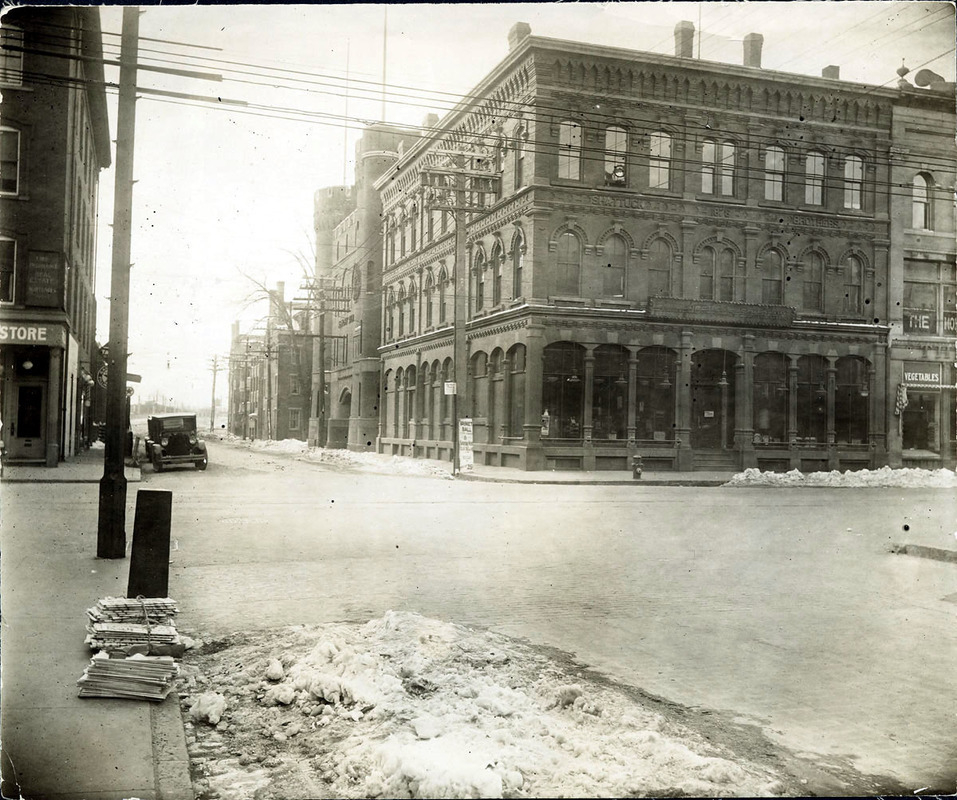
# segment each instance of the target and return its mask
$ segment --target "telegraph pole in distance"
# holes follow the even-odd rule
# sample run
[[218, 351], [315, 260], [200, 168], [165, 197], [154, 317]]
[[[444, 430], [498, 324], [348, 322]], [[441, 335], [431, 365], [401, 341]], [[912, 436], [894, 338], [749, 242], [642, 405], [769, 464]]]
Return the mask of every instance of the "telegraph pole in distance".
[[213, 374], [212, 381], [211, 406], [210, 413], [210, 432], [215, 431], [216, 387], [216, 382], [217, 374], [219, 369], [218, 356], [214, 354], [212, 361], [211, 369]]
[[110, 338], [109, 342], [104, 473], [99, 485], [99, 501], [97, 558], [124, 558], [126, 547], [125, 523], [127, 488], [125, 473], [125, 420], [128, 337], [134, 141], [139, 19], [140, 9], [134, 5], [123, 8], [117, 127], [110, 311]]

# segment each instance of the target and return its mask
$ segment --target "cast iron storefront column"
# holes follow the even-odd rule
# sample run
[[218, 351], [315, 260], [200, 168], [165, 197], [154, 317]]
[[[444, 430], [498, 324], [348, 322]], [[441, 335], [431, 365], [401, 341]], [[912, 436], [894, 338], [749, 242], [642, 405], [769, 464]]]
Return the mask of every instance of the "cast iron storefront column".
[[691, 471], [693, 467], [693, 456], [691, 448], [691, 411], [690, 406], [692, 354], [693, 346], [693, 335], [691, 331], [682, 330], [679, 349], [678, 378], [676, 388], [676, 404], [677, 470], [682, 471]]
[[800, 469], [800, 453], [796, 446], [797, 432], [797, 414], [798, 356], [788, 354], [787, 384], [788, 394], [788, 415], [787, 436], [790, 458], [790, 469]]
[[513, 380], [511, 369], [512, 365], [511, 361], [507, 356], [502, 359], [502, 384], [500, 413], [501, 421], [498, 426], [498, 437], [497, 441], [504, 444], [506, 438], [511, 435], [509, 428], [510, 424], [510, 415], [511, 411], [510, 402]]
[[[45, 467], [58, 467], [60, 449], [59, 414], [61, 401], [60, 394], [63, 366], [63, 350], [57, 346], [49, 348], [49, 363], [47, 385], [47, 407]], [[125, 443], [125, 426], [123, 439]]]
[[828, 364], [826, 368], [826, 423], [827, 427], [826, 431], [828, 447], [828, 470], [838, 469], [839, 460], [837, 456], [836, 437], [835, 395], [836, 391], [836, 357], [828, 356], [827, 360]]
[[542, 407], [544, 331], [543, 326], [531, 324], [527, 327], [526, 352], [526, 380], [525, 384], [523, 438], [525, 445], [525, 469], [531, 471], [544, 470], [545, 460], [541, 439], [541, 427]]
[[628, 369], [628, 378], [627, 421], [626, 434], [628, 442], [630, 448], [636, 446], [636, 428], [637, 404], [637, 371], [638, 365], [637, 352], [635, 348], [629, 348]]
[[582, 466], [585, 471], [594, 471], [596, 466], [594, 450], [592, 440], [593, 424], [594, 366], [595, 358], [593, 345], [585, 345], [586, 352], [584, 358], [584, 395], [582, 455], [583, 459]]

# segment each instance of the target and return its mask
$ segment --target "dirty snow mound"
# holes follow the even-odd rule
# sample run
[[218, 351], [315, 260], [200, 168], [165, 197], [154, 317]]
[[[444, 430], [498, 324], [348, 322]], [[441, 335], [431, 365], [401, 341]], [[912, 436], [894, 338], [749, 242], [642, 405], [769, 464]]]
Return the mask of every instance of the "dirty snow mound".
[[907, 468], [895, 469], [886, 466], [876, 470], [841, 471], [802, 473], [796, 469], [785, 473], [765, 472], [752, 468], [733, 476], [726, 486], [773, 486], [792, 487], [796, 486], [848, 488], [871, 487], [900, 488], [957, 488], [957, 473], [949, 469], [928, 470]]
[[[238, 641], [209, 656], [193, 656], [199, 673], [184, 686], [184, 702], [215, 689], [226, 697], [226, 709], [219, 727], [187, 725], [205, 766], [197, 788], [224, 800], [249, 796], [258, 788], [271, 787], [269, 796], [291, 800], [317, 796], [422, 798], [596, 796], [773, 796], [785, 791], [780, 775], [712, 745], [701, 736], [642, 705], [624, 691], [576, 673], [522, 642], [407, 613], [390, 612], [363, 625], [331, 624], [272, 631]], [[213, 763], [208, 755], [219, 748], [224, 758]]]

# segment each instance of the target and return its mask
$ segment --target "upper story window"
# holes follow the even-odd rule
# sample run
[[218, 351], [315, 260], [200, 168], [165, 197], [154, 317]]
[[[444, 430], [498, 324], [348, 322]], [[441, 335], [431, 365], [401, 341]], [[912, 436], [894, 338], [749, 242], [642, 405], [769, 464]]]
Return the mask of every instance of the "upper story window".
[[658, 237], [651, 245], [649, 249], [649, 268], [648, 275], [650, 296], [663, 296], [668, 297], [672, 296], [673, 270], [674, 262], [672, 249], [668, 242]]
[[848, 313], [858, 314], [863, 311], [863, 267], [861, 260], [857, 256], [849, 255], [846, 259], [844, 266], [844, 286], [845, 292], [843, 310]]
[[649, 144], [649, 188], [656, 189], [670, 189], [672, 139], [667, 133], [655, 132], [650, 135]]
[[731, 142], [723, 142], [717, 143], [713, 140], [708, 139], [703, 142], [702, 151], [702, 193], [707, 194], [726, 196], [732, 196], [734, 192], [735, 162], [735, 145]]
[[514, 138], [514, 182], [513, 187], [516, 191], [524, 185], [525, 146], [527, 137], [527, 133], [525, 127], [519, 127]]
[[859, 156], [849, 156], [845, 159], [844, 168], [844, 209], [860, 210], [862, 206], [863, 188], [863, 176], [864, 172], [863, 161]]
[[475, 288], [474, 297], [475, 311], [483, 310], [485, 297], [485, 272], [486, 264], [484, 252], [480, 251], [476, 252], [473, 269], [475, 277]]
[[0, 33], [0, 71], [0, 83], [10, 85], [21, 85], [23, 72], [23, 31], [16, 26], [4, 25]]
[[581, 127], [577, 122], [565, 121], [560, 124], [559, 135], [558, 177], [563, 179], [580, 180], [581, 174], [580, 156], [581, 152]]
[[493, 274], [492, 278], [493, 282], [492, 289], [492, 305], [497, 306], [502, 302], [502, 262], [503, 262], [501, 245], [497, 242], [492, 251], [492, 268]]
[[912, 188], [913, 228], [917, 229], [928, 230], [932, 228], [932, 213], [930, 192], [932, 184], [928, 177], [923, 174], [918, 174], [914, 176]]
[[716, 247], [708, 246], [703, 249], [701, 256], [702, 263], [699, 288], [700, 298], [730, 302], [740, 298], [737, 296], [743, 292], [743, 278], [737, 274], [737, 259], [733, 250], [727, 247]]
[[524, 241], [520, 235], [513, 240], [512, 259], [512, 270], [513, 290], [512, 295], [514, 299], [523, 296], [523, 278], [524, 256]]
[[784, 295], [783, 291], [784, 283], [784, 261], [780, 253], [774, 249], [769, 249], [763, 254], [761, 267], [764, 274], [762, 281], [762, 304], [780, 305], [784, 303]]
[[810, 252], [805, 259], [805, 268], [803, 286], [803, 309], [820, 312], [824, 311], [824, 280], [825, 270], [823, 257], [818, 252]]
[[8, 194], [15, 195], [19, 193], [20, 140], [20, 132], [10, 128], [1, 128], [0, 133], [0, 194]]
[[410, 282], [409, 294], [408, 297], [409, 311], [408, 315], [409, 321], [409, 333], [413, 333], [415, 330], [416, 308], [417, 300], [417, 290], [414, 282]]
[[397, 300], [398, 320], [398, 336], [400, 337], [405, 334], [405, 302], [406, 296], [404, 287], [400, 287]]
[[624, 185], [626, 181], [627, 134], [625, 130], [619, 127], [614, 126], [606, 129], [605, 136], [605, 150], [604, 161], [605, 183], [611, 185]]
[[805, 204], [819, 206], [824, 204], [824, 179], [825, 159], [823, 154], [815, 151], [807, 154], [805, 161]]
[[439, 301], [439, 324], [445, 323], [448, 317], [447, 308], [447, 303], [449, 279], [444, 267], [440, 272], [438, 281]]
[[557, 261], [556, 294], [563, 295], [578, 296], [580, 291], [580, 282], [582, 259], [582, 250], [580, 241], [574, 233], [566, 231], [559, 238], [557, 246]]
[[957, 270], [953, 261], [939, 261], [919, 259], [904, 259], [903, 307], [903, 326], [905, 334], [932, 335], [942, 334], [952, 337], [957, 335]]
[[784, 197], [785, 163], [785, 154], [782, 148], [775, 146], [767, 147], [765, 155], [765, 199], [773, 201], [783, 201]]
[[16, 242], [12, 239], [3, 236], [0, 240], [0, 302], [14, 302], [15, 282]]
[[608, 238], [604, 246], [605, 264], [603, 271], [603, 297], [623, 298], [625, 294], [625, 283], [627, 268], [628, 249], [627, 244], [622, 236], [615, 234]]

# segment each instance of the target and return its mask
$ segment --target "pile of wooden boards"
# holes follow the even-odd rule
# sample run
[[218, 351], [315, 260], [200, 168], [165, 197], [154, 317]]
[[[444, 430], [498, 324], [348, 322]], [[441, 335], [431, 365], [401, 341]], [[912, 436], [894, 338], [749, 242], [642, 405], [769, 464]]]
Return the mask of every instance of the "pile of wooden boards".
[[178, 667], [173, 657], [136, 655], [120, 658], [112, 658], [102, 652], [93, 656], [90, 663], [77, 683], [80, 688], [78, 697], [140, 699], [158, 702], [165, 699], [173, 687], [173, 680], [178, 674]]
[[96, 652], [78, 682], [80, 697], [141, 699], [155, 701], [165, 700], [179, 671], [175, 660], [185, 650], [172, 620], [178, 609], [171, 598], [138, 598], [104, 597], [86, 611], [88, 619], [86, 643]]

